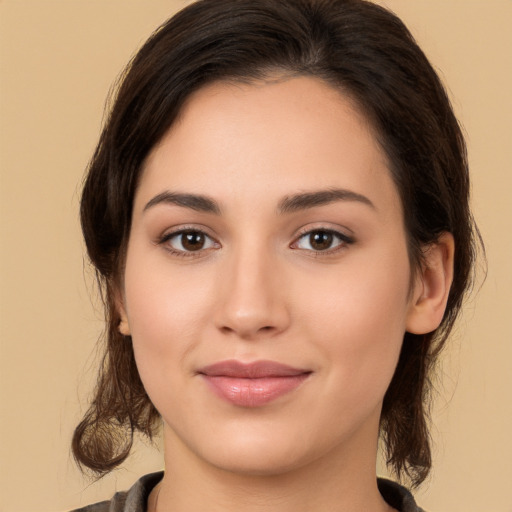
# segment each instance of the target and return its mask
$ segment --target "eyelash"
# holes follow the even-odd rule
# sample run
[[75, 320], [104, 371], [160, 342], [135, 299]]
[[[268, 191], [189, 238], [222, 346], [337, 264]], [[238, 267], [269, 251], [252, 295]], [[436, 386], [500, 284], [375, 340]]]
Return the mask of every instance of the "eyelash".
[[[165, 234], [157, 240], [157, 244], [160, 245], [165, 246], [164, 248], [174, 256], [189, 258], [199, 257], [203, 255], [205, 251], [207, 251], [215, 246], [219, 246], [221, 245], [203, 230], [193, 227], [184, 227], [175, 231], [169, 232]], [[211, 242], [212, 246], [205, 248], [201, 248], [196, 251], [190, 251], [173, 248], [169, 243], [173, 239], [186, 234], [200, 235]], [[183, 246], [183, 241], [181, 241], [181, 245]]]
[[[320, 257], [334, 254], [344, 249], [349, 245], [353, 244], [356, 241], [351, 237], [334, 229], [319, 227], [313, 229], [309, 228], [300, 233], [296, 240], [291, 244], [291, 248], [311, 252], [314, 257]], [[300, 241], [306, 237], [310, 237], [315, 234], [322, 233], [333, 237], [333, 243], [337, 241], [337, 245], [334, 247], [330, 247], [324, 250], [304, 249], [297, 246]]]
[[[165, 234], [157, 240], [157, 244], [164, 246], [166, 250], [175, 256], [190, 258], [199, 257], [210, 249], [221, 246], [221, 245], [203, 230], [192, 227], [184, 227], [177, 230]], [[333, 229], [318, 227], [318, 228], [303, 230], [289, 248], [311, 252], [316, 257], [327, 256], [342, 250], [356, 241], [353, 238]], [[186, 234], [201, 235], [210, 242], [210, 247], [200, 248], [196, 251], [181, 249], [176, 249], [169, 245], [169, 241]], [[315, 234], [321, 233], [333, 237], [332, 243], [337, 241], [337, 245], [323, 250], [307, 249], [298, 247], [299, 242], [306, 237], [310, 237]], [[183, 239], [181, 243], [183, 248]]]

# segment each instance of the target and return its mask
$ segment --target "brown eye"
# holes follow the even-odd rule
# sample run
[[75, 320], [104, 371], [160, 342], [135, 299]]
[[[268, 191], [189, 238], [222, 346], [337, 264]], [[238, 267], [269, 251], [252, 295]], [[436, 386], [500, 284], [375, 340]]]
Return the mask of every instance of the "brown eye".
[[323, 252], [332, 251], [353, 243], [353, 239], [343, 234], [333, 230], [323, 229], [316, 229], [303, 234], [293, 245], [293, 248], [305, 250], [313, 252]]
[[316, 231], [309, 234], [309, 243], [312, 249], [319, 251], [327, 250], [327, 249], [331, 248], [334, 239], [334, 235], [330, 232], [324, 231]]
[[198, 230], [188, 230], [171, 233], [164, 236], [160, 242], [160, 243], [168, 246], [171, 251], [185, 255], [192, 252], [197, 252], [215, 247], [216, 244], [214, 240], [205, 233]]
[[199, 250], [203, 248], [205, 244], [205, 237], [204, 233], [191, 231], [193, 232], [186, 232], [181, 234], [181, 244], [184, 249], [188, 251], [195, 251]]

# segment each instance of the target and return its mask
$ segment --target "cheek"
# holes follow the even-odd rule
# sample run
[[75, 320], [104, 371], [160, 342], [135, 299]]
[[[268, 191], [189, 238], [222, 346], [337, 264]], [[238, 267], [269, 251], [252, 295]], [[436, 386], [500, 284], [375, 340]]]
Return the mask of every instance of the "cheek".
[[137, 366], [146, 388], [160, 379], [173, 379], [177, 374], [176, 369], [182, 366], [188, 352], [194, 349], [200, 338], [198, 333], [208, 316], [208, 301], [211, 294], [204, 286], [204, 278], [199, 274], [192, 280], [189, 273], [174, 269], [160, 256], [154, 258], [140, 257], [135, 247], [128, 255], [125, 273], [125, 299], [127, 312], [133, 343]]
[[402, 269], [409, 267], [405, 259], [404, 266], [381, 260], [381, 264], [353, 266], [351, 271], [338, 276], [331, 276], [323, 282], [317, 282], [303, 305], [301, 316], [305, 319], [310, 339], [314, 339], [317, 346], [324, 354], [337, 378], [351, 387], [355, 400], [361, 399], [361, 394], [374, 391], [379, 395], [385, 392], [395, 370], [404, 336], [408, 305], [407, 301], [409, 281], [409, 274]]

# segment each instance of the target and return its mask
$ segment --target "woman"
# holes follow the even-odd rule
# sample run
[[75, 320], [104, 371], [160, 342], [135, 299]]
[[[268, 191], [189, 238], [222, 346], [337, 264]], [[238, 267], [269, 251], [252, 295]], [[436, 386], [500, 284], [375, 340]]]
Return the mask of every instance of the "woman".
[[131, 490], [85, 510], [148, 511], [243, 510], [420, 511], [405, 487], [375, 477], [378, 436], [382, 436], [390, 468], [414, 487], [425, 479], [432, 465], [427, 424], [429, 379], [438, 355], [455, 320], [469, 284], [474, 256], [474, 228], [468, 204], [469, 186], [464, 141], [441, 82], [403, 24], [384, 8], [359, 0], [202, 0], [187, 7], [157, 30], [130, 63], [89, 168], [81, 203], [82, 226], [90, 257], [106, 295], [107, 345], [94, 402], [74, 434], [73, 449], [78, 462], [102, 475], [122, 463], [129, 454], [134, 433], [152, 436], [161, 424], [164, 440], [165, 473], [144, 476]]

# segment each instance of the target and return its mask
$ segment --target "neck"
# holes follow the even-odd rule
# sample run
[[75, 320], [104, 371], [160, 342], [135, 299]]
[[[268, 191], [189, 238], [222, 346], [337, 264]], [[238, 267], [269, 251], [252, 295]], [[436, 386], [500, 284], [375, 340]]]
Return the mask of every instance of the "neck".
[[206, 510], [212, 512], [308, 512], [315, 510], [354, 512], [363, 510], [374, 512], [388, 512], [392, 510], [384, 501], [377, 488], [375, 469], [376, 447], [368, 447], [367, 438], [362, 446], [352, 442], [350, 451], [337, 446], [320, 458], [303, 464], [296, 468], [263, 474], [252, 474], [221, 469], [206, 462], [191, 452], [167, 429], [165, 433], [166, 470], [164, 478], [153, 494], [149, 510], [160, 512], [189, 512], [195, 510]]

